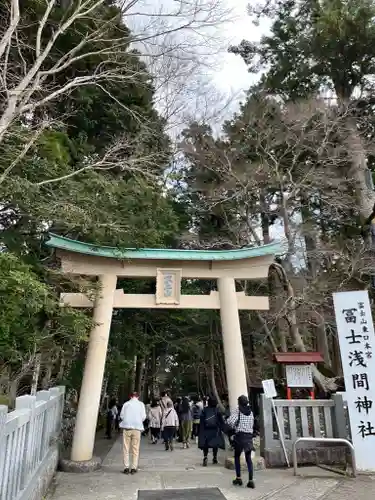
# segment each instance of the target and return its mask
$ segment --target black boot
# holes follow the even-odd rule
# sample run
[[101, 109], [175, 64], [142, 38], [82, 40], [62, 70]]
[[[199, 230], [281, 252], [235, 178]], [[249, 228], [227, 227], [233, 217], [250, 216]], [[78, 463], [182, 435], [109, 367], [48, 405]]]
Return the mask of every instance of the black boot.
[[169, 451], [169, 443], [167, 442], [165, 442], [165, 450], [168, 451]]
[[232, 484], [235, 486], [242, 486], [243, 484], [243, 482], [241, 478], [237, 478], [233, 480]]
[[255, 488], [255, 485], [253, 480], [249, 480], [247, 484], [247, 487], [253, 489]]
[[203, 458], [203, 464], [202, 464], [205, 468], [207, 465], [208, 460], [206, 456]]
[[218, 460], [216, 455], [214, 456], [213, 457], [213, 464], [218, 464]]

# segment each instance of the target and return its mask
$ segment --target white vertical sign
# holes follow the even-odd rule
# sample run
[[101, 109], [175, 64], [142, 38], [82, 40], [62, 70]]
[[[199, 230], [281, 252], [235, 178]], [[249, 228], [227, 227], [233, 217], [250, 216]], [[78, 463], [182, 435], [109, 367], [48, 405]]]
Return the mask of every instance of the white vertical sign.
[[263, 390], [266, 398], [268, 399], [273, 398], [277, 396], [277, 394], [274, 381], [273, 379], [268, 379], [262, 381]]
[[288, 468], [290, 465], [288, 455], [285, 445], [284, 434], [279, 421], [277, 412], [275, 406], [274, 400], [273, 398], [277, 396], [277, 392], [275, 386], [274, 380], [272, 379], [262, 380], [263, 391], [264, 389], [264, 394], [266, 398], [271, 400], [271, 403], [279, 433], [279, 439], [281, 443], [285, 457]]
[[375, 360], [372, 353], [375, 346], [375, 337], [369, 298], [367, 291], [348, 292], [334, 293], [333, 298], [340, 350], [345, 382], [345, 390], [349, 413], [352, 439], [355, 450], [358, 471], [365, 472], [375, 472]]

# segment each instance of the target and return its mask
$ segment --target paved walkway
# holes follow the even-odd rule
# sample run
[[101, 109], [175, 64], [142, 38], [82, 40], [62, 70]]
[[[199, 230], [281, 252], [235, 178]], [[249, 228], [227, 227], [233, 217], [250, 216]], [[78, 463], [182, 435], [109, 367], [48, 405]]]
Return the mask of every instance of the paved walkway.
[[97, 472], [85, 474], [57, 473], [56, 488], [52, 496], [52, 500], [136, 500], [138, 490], [165, 489], [210, 488], [217, 486], [228, 500], [339, 500], [353, 498], [357, 500], [374, 500], [375, 481], [371, 477], [356, 479], [346, 479], [318, 468], [300, 469], [306, 477], [294, 477], [292, 471], [272, 469], [257, 472], [255, 477], [256, 489], [252, 490], [232, 486], [233, 472], [223, 468], [224, 451], [219, 459], [219, 465], [209, 465], [206, 469], [201, 466], [201, 454], [194, 444], [189, 450], [182, 450], [178, 445], [173, 452], [166, 452], [161, 444], [153, 446], [143, 440], [138, 474], [131, 476], [123, 475], [121, 439], [118, 439], [103, 462], [103, 468]]

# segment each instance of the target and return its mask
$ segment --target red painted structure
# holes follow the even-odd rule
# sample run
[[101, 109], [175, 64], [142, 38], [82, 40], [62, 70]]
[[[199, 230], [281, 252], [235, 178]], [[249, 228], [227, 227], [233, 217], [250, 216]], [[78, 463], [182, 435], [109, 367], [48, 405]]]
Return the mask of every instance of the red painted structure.
[[[274, 353], [273, 356], [274, 360], [278, 363], [283, 365], [300, 364], [308, 364], [324, 362], [324, 359], [321, 353], [317, 352], [288, 352], [284, 353]], [[287, 398], [288, 400], [292, 399], [292, 392], [291, 388], [287, 387]], [[314, 389], [312, 389], [310, 393], [311, 399], [315, 399]]]

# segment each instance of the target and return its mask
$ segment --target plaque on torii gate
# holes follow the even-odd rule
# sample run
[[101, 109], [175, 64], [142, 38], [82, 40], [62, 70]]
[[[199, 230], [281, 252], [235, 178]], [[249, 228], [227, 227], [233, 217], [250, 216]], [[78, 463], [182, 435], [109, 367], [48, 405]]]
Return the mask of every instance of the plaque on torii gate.
[[156, 292], [155, 301], [157, 305], [165, 304], [172, 304], [176, 305], [180, 304], [181, 290], [181, 279], [182, 269], [164, 269], [158, 268], [156, 276]]

